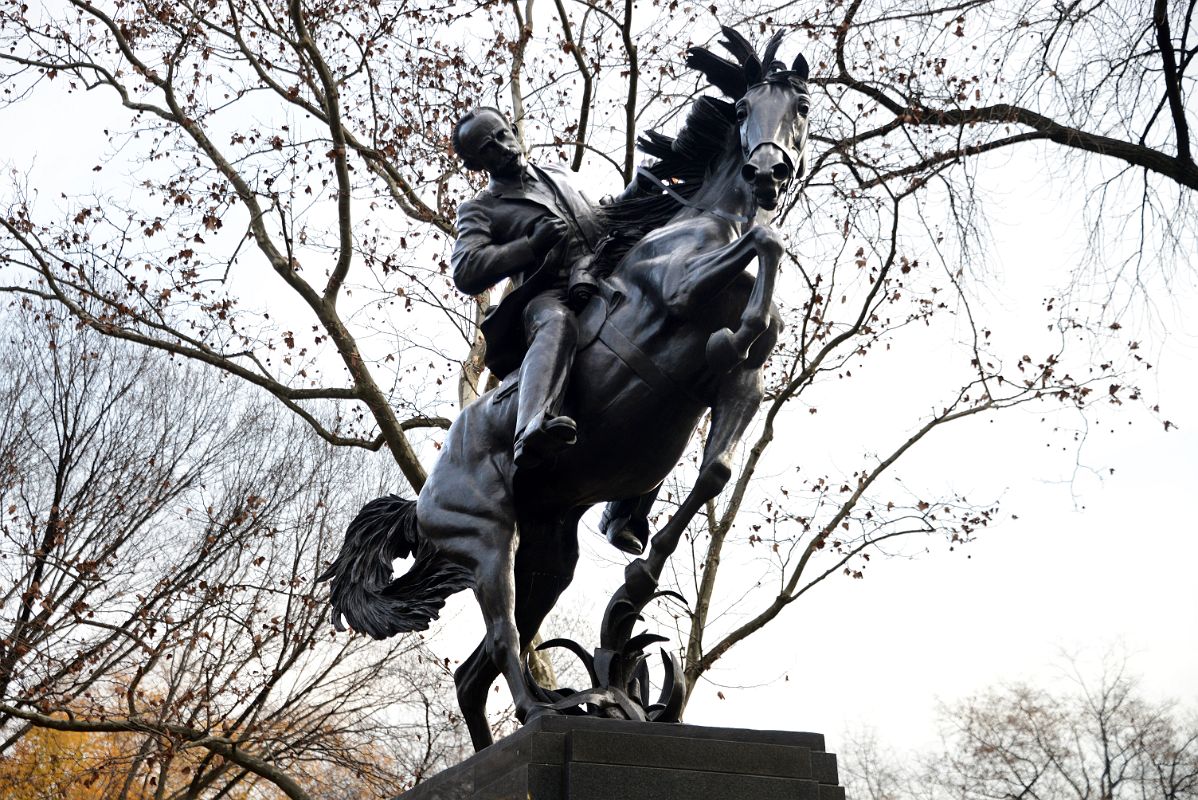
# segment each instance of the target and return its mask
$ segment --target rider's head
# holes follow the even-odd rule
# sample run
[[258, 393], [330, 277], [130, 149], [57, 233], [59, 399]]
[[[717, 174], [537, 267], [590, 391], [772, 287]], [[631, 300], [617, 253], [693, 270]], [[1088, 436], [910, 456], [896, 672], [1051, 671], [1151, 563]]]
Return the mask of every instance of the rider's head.
[[454, 149], [467, 169], [484, 170], [492, 175], [507, 177], [518, 175], [524, 167], [524, 156], [512, 127], [500, 111], [493, 108], [481, 107], [472, 110], [462, 117], [453, 128], [451, 138]]

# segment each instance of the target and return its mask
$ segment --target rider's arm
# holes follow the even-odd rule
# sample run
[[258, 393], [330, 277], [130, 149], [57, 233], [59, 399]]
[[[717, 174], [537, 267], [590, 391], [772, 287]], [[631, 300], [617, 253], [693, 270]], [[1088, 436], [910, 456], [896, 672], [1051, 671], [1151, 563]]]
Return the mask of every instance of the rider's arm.
[[538, 259], [535, 250], [527, 237], [521, 237], [509, 243], [497, 244], [493, 242], [490, 218], [487, 210], [478, 203], [469, 200], [459, 208], [457, 221], [458, 235], [451, 258], [454, 283], [461, 292], [472, 295], [481, 293], [505, 277], [534, 267]]

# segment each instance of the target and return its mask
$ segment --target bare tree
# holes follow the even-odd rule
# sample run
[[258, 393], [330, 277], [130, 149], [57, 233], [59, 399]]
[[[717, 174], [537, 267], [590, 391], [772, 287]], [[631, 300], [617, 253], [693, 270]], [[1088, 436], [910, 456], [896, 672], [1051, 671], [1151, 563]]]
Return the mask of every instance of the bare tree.
[[376, 491], [381, 477], [350, 463], [356, 456], [315, 441], [298, 420], [204, 371], [67, 324], [47, 313], [38, 323], [16, 314], [5, 322], [3, 405], [7, 412], [0, 442], [4, 593], [0, 600], [0, 752], [19, 752], [32, 728], [109, 736], [112, 748], [85, 761], [107, 797], [215, 797], [265, 781], [291, 797], [321, 796], [327, 783], [352, 780], [356, 790], [387, 795], [458, 758], [464, 741], [448, 705], [448, 671], [412, 636], [379, 649], [356, 637], [333, 643], [315, 574], [360, 500]]
[[855, 796], [874, 800], [902, 796], [966, 800], [1016, 797], [1088, 800], [1167, 798], [1175, 800], [1198, 797], [1198, 716], [1176, 703], [1147, 700], [1136, 678], [1126, 673], [1124, 666], [1110, 663], [1094, 681], [1075, 674], [1071, 690], [1053, 691], [1022, 684], [998, 687], [942, 709], [940, 715], [945, 737], [944, 751], [911, 757], [905, 765], [893, 754], [880, 752], [872, 741], [855, 742], [846, 751], [846, 789]]
[[[986, 2], [881, 9], [864, 2], [849, 3], [819, 25], [833, 41], [828, 80], [829, 93], [853, 120], [853, 127], [832, 132], [828, 157], [850, 183], [866, 188], [882, 183], [951, 181], [959, 195], [969, 197], [971, 171], [950, 168], [1003, 148], [1045, 143], [1042, 158], [1047, 168], [1081, 184], [1092, 200], [1093, 258], [1087, 267], [1100, 278], [1098, 299], [1109, 304], [1121, 279], [1142, 291], [1150, 274], [1169, 273], [1178, 256], [1192, 249], [1195, 239], [1193, 193], [1198, 187], [1198, 170], [1192, 152], [1193, 107], [1194, 3], [1100, 1], [1089, 5], [1034, 2]], [[967, 203], [958, 203], [955, 212], [967, 214]]]

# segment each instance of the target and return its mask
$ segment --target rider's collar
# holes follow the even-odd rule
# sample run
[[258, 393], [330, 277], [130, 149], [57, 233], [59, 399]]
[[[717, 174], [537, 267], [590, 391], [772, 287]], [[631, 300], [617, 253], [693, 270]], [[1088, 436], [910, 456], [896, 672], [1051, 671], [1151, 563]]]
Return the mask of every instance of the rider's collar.
[[491, 193], [500, 196], [511, 193], [524, 193], [530, 183], [534, 183], [539, 181], [536, 173], [531, 164], [526, 164], [520, 175], [516, 177], [491, 176], [488, 188]]

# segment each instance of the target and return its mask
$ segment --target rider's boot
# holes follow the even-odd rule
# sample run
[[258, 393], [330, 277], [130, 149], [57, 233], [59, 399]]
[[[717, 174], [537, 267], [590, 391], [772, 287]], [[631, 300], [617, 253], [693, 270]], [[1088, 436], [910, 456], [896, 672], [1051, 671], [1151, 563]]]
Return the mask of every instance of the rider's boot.
[[637, 529], [632, 518], [626, 517], [611, 520], [611, 522], [601, 527], [609, 543], [621, 551], [633, 555], [639, 555], [643, 553], [647, 536], [647, 528], [642, 536], [641, 531]]
[[549, 416], [544, 412], [540, 412], [528, 425], [523, 428], [514, 445], [514, 462], [518, 467], [527, 468], [538, 466], [573, 445], [577, 439], [577, 426], [572, 418], [565, 416]]
[[621, 551], [634, 555], [642, 554], [649, 540], [650, 530], [648, 517], [661, 486], [639, 497], [613, 501], [605, 507], [600, 523], [600, 529], [611, 544]]
[[572, 418], [556, 414], [564, 392], [577, 341], [577, 324], [574, 316], [555, 294], [546, 293], [531, 300], [525, 310], [525, 323], [530, 345], [521, 365], [514, 460], [518, 467], [531, 468], [547, 461], [574, 444], [577, 439], [577, 426]]

